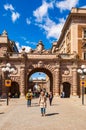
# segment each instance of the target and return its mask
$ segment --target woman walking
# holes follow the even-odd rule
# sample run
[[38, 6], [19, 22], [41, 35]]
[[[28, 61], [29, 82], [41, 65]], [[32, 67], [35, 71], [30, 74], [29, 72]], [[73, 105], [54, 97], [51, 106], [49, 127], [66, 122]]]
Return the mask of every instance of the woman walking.
[[39, 98], [39, 103], [41, 110], [41, 115], [44, 116], [45, 116], [46, 110], [46, 106], [47, 104], [46, 103], [47, 99], [44, 92], [42, 91]]

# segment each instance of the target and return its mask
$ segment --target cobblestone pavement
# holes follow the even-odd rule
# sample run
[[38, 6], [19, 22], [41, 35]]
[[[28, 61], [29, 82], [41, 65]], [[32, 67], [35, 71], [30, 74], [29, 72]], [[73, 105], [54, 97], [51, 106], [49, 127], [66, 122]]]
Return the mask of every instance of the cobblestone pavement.
[[[26, 105], [26, 101], [24, 98], [18, 99], [11, 99], [10, 102], [9, 106], [6, 106], [6, 102], [0, 102], [0, 130], [86, 130], [86, 104], [85, 102], [85, 105], [82, 105], [81, 100], [81, 98], [76, 97], [72, 97], [69, 99], [65, 99], [67, 98], [62, 99], [57, 97], [55, 97], [53, 101], [53, 105], [51, 106], [47, 105], [47, 109], [46, 116], [44, 117], [41, 116], [40, 112], [40, 108], [37, 103], [38, 103], [38, 99], [33, 99], [32, 102], [32, 107], [27, 107]], [[86, 100], [84, 101], [86, 102]]]

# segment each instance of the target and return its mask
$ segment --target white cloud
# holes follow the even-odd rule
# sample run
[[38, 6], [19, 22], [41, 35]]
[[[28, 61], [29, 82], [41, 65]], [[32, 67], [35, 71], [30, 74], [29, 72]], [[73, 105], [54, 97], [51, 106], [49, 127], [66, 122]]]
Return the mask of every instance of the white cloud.
[[33, 80], [38, 80], [36, 79], [41, 80], [46, 80], [46, 77], [32, 77]]
[[37, 43], [35, 42], [26, 41], [27, 44], [33, 45], [37, 45]]
[[47, 78], [45, 77], [38, 77], [39, 80], [43, 80], [41, 79], [45, 80]]
[[28, 53], [31, 49], [31, 47], [27, 46], [20, 46], [20, 43], [18, 42], [16, 42], [16, 45], [20, 53], [22, 50], [22, 48], [25, 48], [25, 52], [27, 52]]
[[26, 46], [22, 46], [20, 52], [22, 51], [22, 48], [25, 48], [25, 52], [27, 53], [30, 52], [31, 48], [32, 47]]
[[38, 24], [38, 26], [42, 28], [42, 30], [43, 28], [47, 36], [47, 38], [53, 38], [58, 39], [60, 35], [62, 28], [65, 22], [66, 21], [62, 18], [63, 19], [59, 19], [59, 23], [56, 24], [56, 23], [47, 17], [45, 21], [45, 24]]
[[53, 2], [49, 3], [47, 3], [47, 2], [43, 0], [43, 2], [41, 6], [34, 11], [33, 10], [33, 14], [36, 18], [36, 21], [41, 22], [46, 15], [47, 17], [48, 10], [49, 8], [53, 8]]
[[71, 8], [76, 6], [77, 5], [79, 0], [64, 0], [56, 3], [56, 7], [60, 9], [60, 11], [67, 10], [71, 10]]
[[12, 4], [5, 4], [4, 7], [5, 10], [8, 10], [13, 11], [14, 10], [14, 6], [13, 8]]
[[59, 23], [55, 23], [54, 21], [49, 18], [48, 10], [54, 7], [55, 3], [55, 1], [53, 1], [49, 3], [47, 3], [47, 2], [43, 0], [43, 1], [42, 5], [33, 12], [33, 14], [36, 18], [35, 23], [36, 21], [35, 25], [40, 27], [40, 29], [43, 29], [45, 34], [46, 34], [46, 36], [49, 40], [49, 38], [53, 38], [58, 39], [60, 35], [61, 31], [65, 21], [64, 18], [60, 19], [59, 18]]
[[18, 18], [19, 20], [20, 14], [18, 12], [12, 12], [12, 13], [11, 17], [13, 22], [15, 22]]
[[16, 45], [19, 51], [19, 53], [21, 49], [20, 44], [19, 42], [15, 42]]
[[23, 36], [19, 37], [23, 40], [24, 40], [25, 43], [31, 45], [37, 45], [37, 43], [33, 41], [29, 41], [26, 37]]
[[5, 4], [4, 7], [4, 9], [8, 11], [9, 9], [11, 13], [11, 17], [13, 24], [18, 18], [19, 20], [20, 14], [17, 12], [16, 12], [12, 4]]
[[29, 26], [31, 23], [31, 22], [29, 18], [26, 18], [26, 22]]
[[83, 6], [79, 8], [86, 8], [86, 5]]

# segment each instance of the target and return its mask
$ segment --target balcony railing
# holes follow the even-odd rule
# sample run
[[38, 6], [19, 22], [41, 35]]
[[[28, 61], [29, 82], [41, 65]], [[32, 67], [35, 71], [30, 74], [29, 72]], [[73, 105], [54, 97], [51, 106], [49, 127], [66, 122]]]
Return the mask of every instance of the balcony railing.
[[[77, 55], [73, 54], [69, 54], [65, 53], [61, 54], [51, 54], [53, 53], [47, 54], [36, 54], [32, 53], [28, 53], [25, 55], [28, 59], [59, 59], [57, 58], [64, 59], [76, 59], [77, 57]], [[8, 53], [6, 54], [10, 57], [8, 58], [17, 58], [15, 59], [19, 58], [23, 58], [24, 56], [22, 56], [22, 53]]]

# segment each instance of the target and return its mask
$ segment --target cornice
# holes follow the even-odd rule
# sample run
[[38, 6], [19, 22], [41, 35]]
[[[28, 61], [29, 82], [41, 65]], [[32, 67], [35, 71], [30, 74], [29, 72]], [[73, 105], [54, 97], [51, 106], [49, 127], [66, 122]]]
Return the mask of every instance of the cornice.
[[81, 19], [83, 21], [84, 20], [85, 22], [86, 18], [86, 13], [70, 13], [65, 23], [61, 32], [61, 34], [59, 40], [57, 42], [57, 46], [58, 48], [61, 43], [64, 37], [66, 32], [70, 25], [73, 21], [75, 19]]

